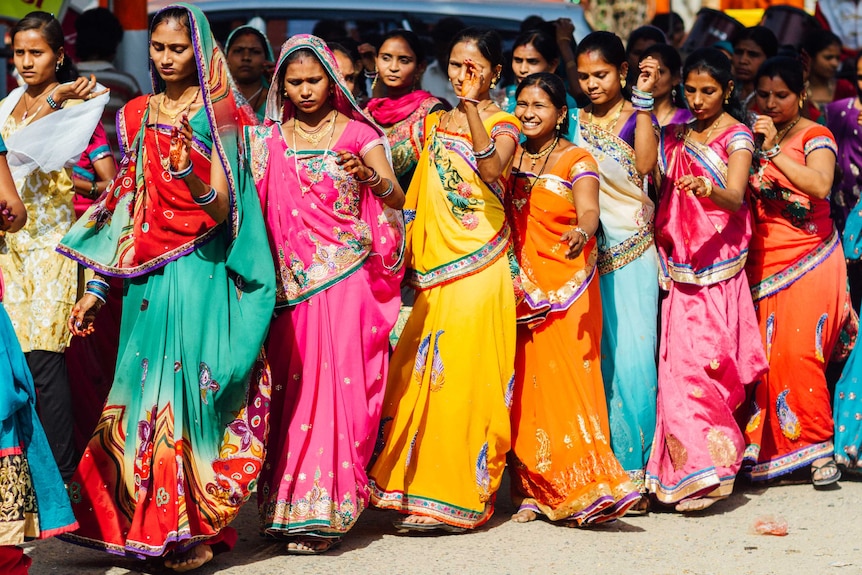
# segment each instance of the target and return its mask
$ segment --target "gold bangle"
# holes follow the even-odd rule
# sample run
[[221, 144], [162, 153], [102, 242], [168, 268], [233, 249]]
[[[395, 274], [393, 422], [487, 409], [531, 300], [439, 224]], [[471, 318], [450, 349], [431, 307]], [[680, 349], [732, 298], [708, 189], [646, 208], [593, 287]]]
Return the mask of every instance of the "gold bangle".
[[703, 183], [706, 188], [706, 192], [699, 197], [707, 198], [712, 194], [714, 187], [713, 181], [705, 176], [698, 176], [698, 179]]

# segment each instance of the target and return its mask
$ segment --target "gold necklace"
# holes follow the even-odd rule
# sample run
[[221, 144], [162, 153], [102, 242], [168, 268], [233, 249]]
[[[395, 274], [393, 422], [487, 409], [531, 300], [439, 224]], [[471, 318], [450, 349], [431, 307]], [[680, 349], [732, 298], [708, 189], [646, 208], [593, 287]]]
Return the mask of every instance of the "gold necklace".
[[[299, 151], [296, 145], [296, 135], [297, 131], [295, 128], [292, 135], [292, 144], [294, 155], [294, 168], [295, 174], [302, 196], [303, 196], [310, 191], [311, 187], [315, 182], [313, 180], [308, 186], [304, 185], [300, 175], [299, 166]], [[335, 129], [335, 124], [334, 119], [330, 123], [332, 128], [329, 132], [329, 140], [326, 149], [322, 154], [324, 158], [331, 148], [333, 138]], [[336, 112], [333, 118], [337, 117], [337, 109]]]
[[[171, 180], [170, 171], [170, 149], [167, 157], [163, 156], [160, 148], [159, 135], [159, 119], [162, 112], [169, 116], [172, 128], [175, 124], [176, 119], [181, 109], [171, 116], [170, 111], [163, 109], [162, 103], [166, 96], [162, 94], [162, 99], [158, 102], [156, 110], [156, 118], [154, 126], [156, 149], [159, 161], [163, 169], [162, 177], [167, 181]], [[196, 91], [195, 95], [191, 102], [185, 107], [184, 111], [188, 112], [197, 99], [201, 91]]]
[[559, 136], [556, 136], [552, 142], [547, 146], [536, 153], [532, 153], [527, 150], [526, 145], [524, 146], [522, 156], [524, 152], [531, 160], [531, 165], [530, 170], [532, 171], [535, 167], [537, 161], [543, 157], [548, 155], [554, 150], [557, 145], [559, 140]]
[[293, 124], [294, 130], [294, 135], [298, 134], [309, 143], [315, 146], [319, 144], [326, 135], [324, 128], [329, 127], [330, 129], [330, 137], [334, 127], [338, 113], [336, 109], [328, 121], [321, 122], [319, 126], [314, 130], [310, 131], [305, 130], [299, 125], [295, 115]]
[[798, 116], [781, 130], [777, 132], [775, 140], [775, 146], [781, 143], [786, 135], [791, 131], [800, 120], [802, 116]]
[[[708, 145], [709, 142], [714, 129], [715, 129], [722, 120], [726, 112], [723, 111], [711, 126], [706, 133], [705, 139], [701, 142], [694, 142], [704, 145]], [[686, 136], [688, 138], [691, 133], [693, 129], [694, 125], [693, 124], [689, 126]]]
[[625, 99], [621, 99], [612, 121], [604, 125], [594, 119], [593, 110], [593, 106], [591, 105], [588, 117], [589, 123], [599, 128], [612, 133], [615, 133], [616, 127], [621, 115], [625, 103]]
[[[191, 100], [186, 104], [180, 104], [175, 111], [171, 112], [164, 104], [168, 97], [163, 93], [161, 98], [158, 103], [157, 109], [158, 113], [162, 113], [169, 117], [172, 124], [175, 123], [177, 116], [184, 112], [188, 112], [197, 99], [200, 94], [200, 90], [196, 90]], [[178, 102], [181, 100], [177, 100], [173, 102]]]
[[[460, 135], [466, 134], [466, 132], [462, 131], [460, 125], [455, 132], [449, 132], [449, 125], [457, 108], [455, 108], [447, 112], [446, 112], [446, 122], [444, 127], [441, 127], [441, 131], [443, 131]], [[477, 110], [480, 115], [492, 105], [494, 104], [494, 100], [490, 100], [480, 108], [477, 107]], [[466, 118], [466, 112], [465, 114], [465, 120]], [[469, 124], [468, 127], [469, 130]]]

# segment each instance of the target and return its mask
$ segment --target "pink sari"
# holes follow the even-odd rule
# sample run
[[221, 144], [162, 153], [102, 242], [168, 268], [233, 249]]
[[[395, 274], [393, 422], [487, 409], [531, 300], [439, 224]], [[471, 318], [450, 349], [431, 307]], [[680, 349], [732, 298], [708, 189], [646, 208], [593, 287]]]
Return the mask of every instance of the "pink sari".
[[717, 186], [725, 187], [729, 155], [754, 151], [751, 131], [739, 124], [732, 126], [707, 146], [686, 139], [686, 125], [670, 125], [663, 130], [660, 146], [660, 160], [664, 176], [656, 219], [656, 242], [660, 258], [662, 286], [669, 293], [663, 302], [658, 374], [657, 423], [654, 446], [647, 466], [646, 485], [661, 503], [669, 504], [701, 496], [722, 497], [730, 494], [746, 445], [733, 413], [745, 401], [746, 386], [762, 376], [768, 369], [744, 269], [751, 232], [751, 221], [747, 204], [734, 213], [719, 208], [712, 200], [681, 192], [673, 184], [682, 175], [708, 176]]
[[[403, 227], [400, 216], [337, 165], [335, 149], [363, 156], [371, 149], [386, 142], [378, 128], [363, 118], [343, 90], [336, 99], [336, 110], [352, 119], [329, 149], [294, 152], [283, 137], [281, 122], [290, 118], [290, 108], [281, 119], [281, 102], [271, 102], [266, 126], [248, 128], [247, 155], [261, 199], [277, 276], [277, 316], [272, 323], [267, 349], [273, 376], [272, 427], [265, 465], [258, 490], [262, 529], [269, 534], [287, 536], [303, 534], [337, 538], [347, 532], [367, 505], [370, 493], [367, 471], [376, 441], [388, 366], [388, 337], [399, 313]], [[344, 84], [328, 50], [315, 37], [299, 36], [287, 42], [279, 64], [295, 49], [311, 49], [320, 59], [339, 88]]]

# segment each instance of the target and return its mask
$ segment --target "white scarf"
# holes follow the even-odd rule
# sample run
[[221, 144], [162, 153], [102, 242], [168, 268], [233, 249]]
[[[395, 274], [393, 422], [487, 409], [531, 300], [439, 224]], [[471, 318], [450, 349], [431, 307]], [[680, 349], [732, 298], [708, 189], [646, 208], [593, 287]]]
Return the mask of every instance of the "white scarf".
[[[74, 165], [87, 147], [109, 99], [109, 93], [105, 93], [76, 105], [64, 107], [21, 128], [5, 140], [7, 150], [7, 159], [13, 178], [16, 182], [21, 180], [34, 171], [51, 172], [59, 170], [68, 165]], [[0, 128], [4, 125], [25, 91], [26, 85], [12, 91], [0, 105]], [[104, 90], [103, 86], [97, 84], [96, 91]]]

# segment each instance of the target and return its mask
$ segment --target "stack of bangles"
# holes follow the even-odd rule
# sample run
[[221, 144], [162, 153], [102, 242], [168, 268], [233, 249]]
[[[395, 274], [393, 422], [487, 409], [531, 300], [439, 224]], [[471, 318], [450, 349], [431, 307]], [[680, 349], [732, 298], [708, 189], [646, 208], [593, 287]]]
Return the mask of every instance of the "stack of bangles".
[[486, 147], [481, 150], [477, 151], [474, 150], [474, 157], [476, 160], [480, 160], [488, 158], [494, 155], [496, 151], [495, 141], [492, 138], [490, 142]]
[[365, 179], [356, 179], [357, 183], [372, 189], [372, 194], [379, 199], [384, 199], [393, 193], [394, 189], [394, 185], [392, 181], [385, 179], [388, 185], [385, 191], [381, 193], [374, 192], [374, 188], [380, 184], [384, 179], [372, 168], [372, 175]]
[[169, 167], [167, 171], [173, 178], [180, 179], [184, 179], [192, 173], [193, 169], [193, 164], [190, 162], [187, 167], [179, 171], [175, 171]]
[[209, 191], [205, 194], [201, 196], [196, 196], [192, 195], [193, 202], [199, 206], [205, 206], [211, 204], [217, 200], [218, 194], [216, 190], [211, 187]]
[[697, 178], [702, 182], [706, 190], [702, 195], [699, 195], [699, 197], [708, 198], [712, 194], [714, 187], [713, 181], [709, 178], [705, 176], [698, 176]]
[[761, 152], [761, 158], [769, 160], [775, 157], [780, 154], [781, 150], [779, 145], [775, 144], [774, 146], [768, 149]]
[[636, 87], [632, 87], [632, 94], [631, 101], [635, 111], [652, 111], [654, 106], [654, 98], [651, 93], [640, 90]]
[[94, 278], [86, 283], [85, 293], [92, 295], [105, 304], [110, 287], [108, 283], [100, 279]]

